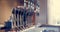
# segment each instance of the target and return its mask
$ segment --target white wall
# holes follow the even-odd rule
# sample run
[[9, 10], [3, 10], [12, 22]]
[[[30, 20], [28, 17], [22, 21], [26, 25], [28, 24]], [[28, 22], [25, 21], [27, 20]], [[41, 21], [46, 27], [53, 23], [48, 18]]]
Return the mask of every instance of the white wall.
[[[48, 24], [50, 25], [60, 25], [60, 4], [60, 0], [48, 0]], [[58, 23], [59, 23], [59, 24], [58, 24]]]

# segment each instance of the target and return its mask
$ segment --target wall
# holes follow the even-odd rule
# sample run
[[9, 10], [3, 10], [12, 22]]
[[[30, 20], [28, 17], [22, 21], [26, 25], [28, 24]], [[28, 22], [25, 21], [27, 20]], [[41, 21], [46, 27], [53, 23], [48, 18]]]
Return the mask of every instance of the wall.
[[48, 18], [47, 11], [47, 0], [40, 0], [40, 16], [37, 18], [37, 22], [41, 24], [48, 24], [48, 20], [47, 16]]
[[49, 19], [48, 24], [51, 25], [60, 25], [60, 3], [59, 5], [60, 1], [60, 0], [48, 0], [48, 21]]
[[12, 8], [13, 7], [17, 6], [16, 5], [16, 1], [12, 0], [0, 0], [0, 24], [4, 24], [5, 21], [10, 17]]

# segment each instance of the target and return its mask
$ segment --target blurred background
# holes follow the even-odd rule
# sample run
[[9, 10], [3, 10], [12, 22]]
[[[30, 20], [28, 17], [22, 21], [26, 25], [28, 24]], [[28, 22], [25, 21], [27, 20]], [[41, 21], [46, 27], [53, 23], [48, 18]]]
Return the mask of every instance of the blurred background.
[[[38, 23], [45, 24], [57, 25], [57, 23], [60, 23], [60, 4], [59, 6], [60, 1], [59, 3], [60, 0], [40, 0], [40, 16], [38, 20], [40, 22]], [[4, 22], [8, 19], [11, 14], [11, 12], [12, 8], [18, 6], [16, 5], [20, 5], [19, 0], [0, 0], [0, 24], [4, 24]]]
[[[20, 5], [19, 0], [0, 0], [0, 24], [4, 24], [5, 21], [7, 21], [11, 14], [12, 8], [17, 6]], [[47, 19], [48, 21], [47, 16], [47, 0], [39, 0], [40, 2], [40, 14], [39, 19], [37, 19], [39, 23], [43, 24], [47, 24]]]
[[[60, 0], [38, 0], [40, 1], [39, 5], [40, 3], [40, 13], [39, 11], [40, 14], [38, 15], [41, 15], [36, 18], [36, 23], [39, 24], [44, 24], [56, 26], [60, 26], [60, 3], [59, 5], [60, 1]], [[23, 5], [24, 5], [23, 2], [23, 0], [22, 1], [20, 0], [0, 0], [0, 25], [4, 25], [7, 20], [8, 20], [12, 13], [10, 12], [12, 12], [12, 8], [13, 8], [22, 4]], [[38, 28], [37, 30], [39, 30]], [[20, 4], [20, 2], [21, 2], [21, 3]], [[50, 28], [49, 27], [49, 29], [50, 29]], [[54, 27], [54, 29], [55, 29], [55, 28]], [[33, 29], [33, 31], [34, 31], [34, 30]]]

